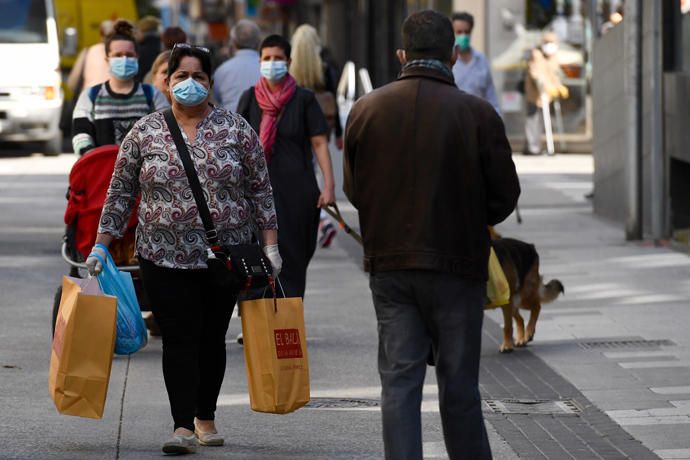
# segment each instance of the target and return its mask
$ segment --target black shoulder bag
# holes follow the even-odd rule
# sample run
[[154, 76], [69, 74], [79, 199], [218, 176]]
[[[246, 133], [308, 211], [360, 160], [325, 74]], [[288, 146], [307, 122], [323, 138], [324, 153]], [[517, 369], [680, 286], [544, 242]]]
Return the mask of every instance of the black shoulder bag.
[[196, 170], [184, 141], [178, 124], [171, 109], [165, 109], [163, 113], [186, 173], [205, 231], [209, 247], [207, 251], [208, 256], [207, 265], [210, 272], [218, 286], [235, 290], [245, 290], [257, 288], [275, 287], [272, 275], [272, 268], [270, 262], [258, 244], [220, 245], [217, 232], [208, 208]]

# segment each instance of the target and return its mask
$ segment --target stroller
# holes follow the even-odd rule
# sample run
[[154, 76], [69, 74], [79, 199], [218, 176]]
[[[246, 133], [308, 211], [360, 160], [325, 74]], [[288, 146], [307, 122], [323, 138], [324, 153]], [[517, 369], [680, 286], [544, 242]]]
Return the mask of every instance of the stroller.
[[[82, 278], [86, 267], [84, 263], [95, 242], [102, 209], [110, 182], [119, 148], [117, 145], [105, 145], [91, 150], [77, 161], [70, 171], [67, 198], [68, 202], [64, 217], [66, 228], [61, 251], [62, 257], [70, 267], [69, 276]], [[137, 216], [135, 211], [131, 217], [124, 237], [113, 241], [110, 251], [120, 271], [131, 272], [141, 311], [150, 311], [149, 303], [142, 286], [139, 270], [138, 262], [135, 256], [135, 230], [137, 223]], [[52, 328], [54, 332], [63, 286], [59, 286], [55, 295], [52, 316]], [[148, 327], [152, 322], [147, 321]]]

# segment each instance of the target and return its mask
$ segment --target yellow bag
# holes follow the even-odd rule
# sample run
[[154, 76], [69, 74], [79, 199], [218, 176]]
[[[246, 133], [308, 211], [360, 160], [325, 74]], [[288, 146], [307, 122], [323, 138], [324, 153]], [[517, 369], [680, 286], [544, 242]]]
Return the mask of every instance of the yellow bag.
[[510, 287], [494, 250], [491, 246], [490, 251], [488, 270], [489, 274], [489, 279], [487, 283], [487, 307], [498, 307], [508, 304], [510, 300]]
[[295, 411], [310, 401], [310, 389], [308, 359], [304, 321], [303, 303], [301, 298], [279, 298], [276, 305], [273, 298], [250, 300], [240, 302], [245, 359], [251, 407], [253, 411], [282, 414]]
[[51, 356], [49, 378], [49, 391], [57, 409], [62, 414], [93, 418], [102, 418], [107, 394], [116, 335], [117, 297], [103, 295], [95, 279], [79, 279], [64, 276], [63, 281], [63, 289], [56, 323]]

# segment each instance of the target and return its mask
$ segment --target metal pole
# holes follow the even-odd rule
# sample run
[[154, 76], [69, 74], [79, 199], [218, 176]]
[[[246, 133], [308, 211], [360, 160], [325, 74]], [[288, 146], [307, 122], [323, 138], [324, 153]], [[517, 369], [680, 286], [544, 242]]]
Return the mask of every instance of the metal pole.
[[651, 96], [650, 101], [651, 108], [650, 133], [651, 152], [650, 159], [650, 214], [652, 239], [659, 240], [666, 237], [666, 201], [664, 144], [663, 121], [663, 66], [661, 29], [663, 22], [662, 2], [654, 1], [652, 5], [652, 44], [653, 48], [652, 57], [652, 67], [650, 75]]
[[624, 86], [627, 103], [626, 118], [626, 159], [624, 167], [626, 198], [626, 240], [642, 239], [641, 160], [641, 63], [641, 16], [642, 0], [629, 0], [625, 3], [624, 40], [624, 60], [626, 64]]
[[551, 116], [550, 111], [550, 104], [549, 99], [547, 94], [542, 90], [540, 98], [541, 99], [543, 119], [545, 132], [547, 151], [548, 155], [554, 155], [555, 153], [554, 140], [553, 133]]

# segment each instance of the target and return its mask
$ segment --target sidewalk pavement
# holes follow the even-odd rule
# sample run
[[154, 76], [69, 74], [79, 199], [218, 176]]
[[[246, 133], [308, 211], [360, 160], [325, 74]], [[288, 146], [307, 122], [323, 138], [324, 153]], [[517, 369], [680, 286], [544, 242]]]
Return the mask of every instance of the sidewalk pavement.
[[[624, 241], [622, 227], [593, 216], [585, 195], [591, 188], [591, 157], [571, 155], [552, 158], [515, 156], [524, 189], [520, 205], [524, 223], [518, 226], [513, 216], [497, 228], [502, 234], [535, 243], [541, 255], [541, 271], [546, 279], [560, 278], [567, 294], [542, 310], [534, 342], [510, 354], [499, 354], [500, 311], [486, 314], [480, 385], [495, 459], [531, 458], [690, 458], [690, 336], [686, 333], [690, 312], [686, 307], [690, 292], [690, 257], [672, 250]], [[376, 324], [367, 281], [356, 246], [342, 233], [333, 248], [318, 251], [311, 265], [305, 306], [314, 402], [311, 407], [283, 416], [252, 413], [248, 406], [242, 349], [232, 340], [239, 331], [239, 321], [234, 317], [228, 336], [228, 366], [217, 413], [218, 425], [227, 435], [225, 448], [202, 448], [194, 458], [272, 459], [377, 459], [382, 457], [380, 415], [378, 410], [379, 382], [376, 370]], [[39, 258], [53, 273], [21, 272], [3, 284], [3, 318], [13, 318], [12, 327], [0, 324], [0, 414], [0, 458], [129, 459], [160, 458], [159, 445], [173, 428], [160, 368], [160, 340], [153, 339], [145, 349], [130, 358], [115, 358], [104, 420], [97, 421], [57, 415], [46, 390], [50, 346], [48, 314], [53, 288], [65, 268], [53, 254]], [[434, 379], [431, 370], [424, 389], [423, 417], [425, 458], [445, 458]], [[347, 219], [356, 224], [354, 212], [342, 206]], [[31, 299], [20, 297], [23, 291], [31, 291]]]
[[[592, 215], [591, 203], [583, 196], [591, 191], [591, 156], [564, 155], [553, 158], [515, 156], [523, 188], [520, 207], [524, 221], [520, 226], [513, 216], [497, 228], [502, 234], [534, 243], [540, 252], [541, 270], [545, 280], [558, 277], [565, 285], [565, 296], [543, 308], [534, 340], [526, 350], [516, 350], [515, 357], [528, 350], [578, 389], [587, 400], [657, 456], [667, 459], [690, 459], [690, 336], [687, 332], [690, 321], [690, 258], [687, 254], [643, 242], [625, 242], [622, 224], [614, 224]], [[486, 315], [498, 323], [502, 321], [499, 310]]]

